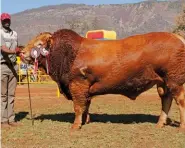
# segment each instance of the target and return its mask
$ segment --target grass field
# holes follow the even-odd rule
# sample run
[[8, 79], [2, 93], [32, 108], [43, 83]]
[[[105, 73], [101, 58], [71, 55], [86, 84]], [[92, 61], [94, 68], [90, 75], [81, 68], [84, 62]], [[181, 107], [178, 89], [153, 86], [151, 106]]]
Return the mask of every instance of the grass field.
[[34, 117], [34, 125], [32, 126], [30, 118], [27, 85], [22, 85], [17, 87], [15, 106], [16, 118], [21, 124], [21, 126], [2, 129], [2, 147], [5, 148], [185, 148], [185, 131], [179, 130], [178, 126], [179, 124], [179, 111], [174, 100], [169, 116], [172, 121], [172, 123], [161, 129], [156, 128], [156, 123], [161, 110], [161, 103], [156, 91], [154, 88], [146, 92], [137, 98], [137, 100], [133, 101], [123, 96], [117, 95], [107, 95], [94, 97], [90, 108], [91, 119], [92, 123], [82, 126], [82, 130], [71, 133], [70, 128], [74, 119], [73, 105], [71, 101], [65, 100], [63, 96], [59, 98], [56, 97], [56, 93], [57, 87], [54, 85], [31, 85], [32, 106]]

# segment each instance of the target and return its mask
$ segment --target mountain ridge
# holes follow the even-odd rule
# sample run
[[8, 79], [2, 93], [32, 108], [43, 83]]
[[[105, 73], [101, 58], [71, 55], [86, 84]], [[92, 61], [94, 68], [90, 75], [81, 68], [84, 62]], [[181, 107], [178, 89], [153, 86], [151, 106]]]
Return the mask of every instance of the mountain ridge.
[[65, 28], [74, 30], [82, 36], [85, 36], [85, 33], [89, 30], [101, 29], [108, 30], [112, 30], [116, 31], [118, 39], [127, 37], [132, 35], [150, 32], [159, 31], [172, 31], [175, 26], [175, 19], [179, 12], [181, 12], [183, 2], [180, 0], [176, 1], [147, 1], [130, 4], [107, 4], [97, 5], [75, 4], [65, 4], [46, 6], [41, 7], [23, 11], [12, 15], [12, 28], [18, 33], [19, 39], [19, 43], [23, 45], [36, 35], [41, 32], [50, 31], [48, 32], [53, 32], [59, 29]]

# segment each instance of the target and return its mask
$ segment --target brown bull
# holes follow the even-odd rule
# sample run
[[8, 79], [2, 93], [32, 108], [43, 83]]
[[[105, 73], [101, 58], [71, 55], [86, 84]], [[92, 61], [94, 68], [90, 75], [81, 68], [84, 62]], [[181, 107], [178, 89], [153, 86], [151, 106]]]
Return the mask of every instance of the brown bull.
[[[57, 31], [53, 34], [45, 33], [38, 35], [34, 40], [35, 45], [38, 42], [43, 47], [49, 49], [49, 73], [53, 80], [56, 81], [59, 86], [61, 92], [65, 95], [67, 99], [72, 100], [74, 104], [75, 118], [72, 128], [76, 129], [80, 128], [83, 122], [89, 122], [89, 116], [88, 112], [91, 100], [92, 97], [96, 95], [111, 94], [121, 94], [130, 98], [135, 100], [137, 96], [151, 88], [155, 85], [157, 85], [157, 89], [162, 102], [162, 111], [157, 126], [161, 127], [166, 124], [167, 116], [171, 106], [173, 97], [175, 99], [180, 111], [180, 127], [185, 129], [185, 101], [183, 84], [185, 83], [185, 40], [177, 35], [165, 32], [154, 32], [146, 34], [133, 36], [119, 40], [103, 41], [87, 39], [80, 36], [71, 30], [63, 29]], [[24, 48], [25, 53], [24, 56], [25, 61], [30, 62], [33, 60], [30, 56], [30, 52], [31, 48]], [[46, 68], [45, 62], [46, 58], [43, 56], [39, 56], [39, 64]]]

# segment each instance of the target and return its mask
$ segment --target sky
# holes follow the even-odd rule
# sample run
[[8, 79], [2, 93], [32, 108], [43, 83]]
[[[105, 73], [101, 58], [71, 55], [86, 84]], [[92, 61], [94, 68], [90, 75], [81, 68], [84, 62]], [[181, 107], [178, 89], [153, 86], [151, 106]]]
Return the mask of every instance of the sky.
[[29, 9], [36, 8], [49, 5], [66, 4], [64, 3], [81, 4], [93, 5], [106, 4], [117, 4], [132, 3], [136, 3], [142, 1], [146, 1], [144, 0], [1, 0], [1, 12], [6, 12], [12, 14], [16, 13]]

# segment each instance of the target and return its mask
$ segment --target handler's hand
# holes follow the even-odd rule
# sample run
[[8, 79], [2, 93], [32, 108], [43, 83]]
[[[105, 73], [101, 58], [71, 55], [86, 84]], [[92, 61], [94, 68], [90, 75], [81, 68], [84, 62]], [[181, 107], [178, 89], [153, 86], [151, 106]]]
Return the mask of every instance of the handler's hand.
[[17, 47], [15, 50], [15, 53], [19, 55], [20, 54], [25, 52], [23, 51], [21, 51], [21, 49]]

